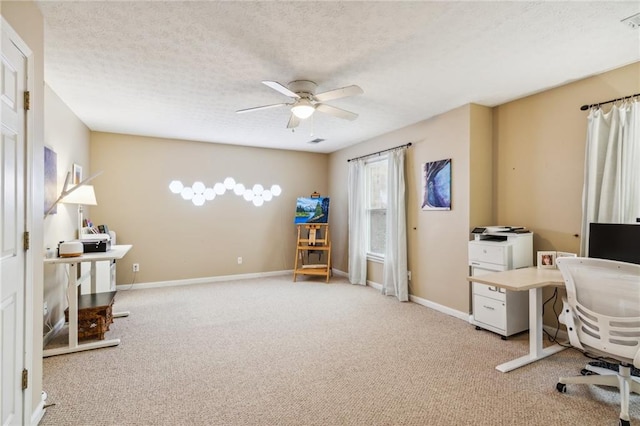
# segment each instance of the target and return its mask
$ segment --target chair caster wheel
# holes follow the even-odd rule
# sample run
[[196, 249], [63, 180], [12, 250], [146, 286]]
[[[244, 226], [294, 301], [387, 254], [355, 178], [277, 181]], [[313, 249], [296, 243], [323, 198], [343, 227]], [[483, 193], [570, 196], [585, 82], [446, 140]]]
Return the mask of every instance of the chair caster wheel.
[[630, 426], [630, 421], [628, 420], [619, 419], [619, 426]]
[[507, 337], [505, 336], [501, 336], [501, 340], [506, 341], [507, 339]]
[[558, 392], [562, 393], [566, 393], [566, 384], [562, 383], [557, 383], [556, 388]]
[[478, 326], [475, 326], [475, 330], [482, 330], [482, 328]]
[[582, 369], [580, 372], [581, 375], [584, 376], [596, 375], [597, 373], [594, 372], [590, 370], [586, 369]]

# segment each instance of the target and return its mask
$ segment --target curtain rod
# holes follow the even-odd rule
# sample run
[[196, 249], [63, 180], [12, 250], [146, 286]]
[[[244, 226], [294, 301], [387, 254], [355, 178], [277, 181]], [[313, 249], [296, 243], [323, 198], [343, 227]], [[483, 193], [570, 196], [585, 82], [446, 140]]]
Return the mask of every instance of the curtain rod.
[[347, 162], [351, 162], [351, 161], [360, 159], [376, 155], [379, 155], [386, 152], [398, 149], [411, 147], [412, 145], [411, 141], [409, 143], [391, 148], [383, 150], [369, 154], [353, 158], [347, 160]]
[[581, 105], [580, 110], [584, 111], [589, 109], [593, 107], [598, 107], [602, 105], [610, 103], [635, 97], [640, 96], [640, 92], [632, 95], [620, 98], [618, 98], [603, 102], [587, 105]]

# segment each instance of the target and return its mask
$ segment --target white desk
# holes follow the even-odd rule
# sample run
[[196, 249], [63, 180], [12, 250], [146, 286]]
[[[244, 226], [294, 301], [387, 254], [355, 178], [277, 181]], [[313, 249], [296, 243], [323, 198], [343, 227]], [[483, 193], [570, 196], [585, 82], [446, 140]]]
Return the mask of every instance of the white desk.
[[471, 281], [516, 291], [529, 291], [529, 354], [497, 366], [496, 369], [502, 372], [507, 372], [544, 358], [563, 350], [565, 347], [558, 344], [543, 348], [543, 329], [542, 306], [543, 302], [542, 289], [546, 286], [564, 286], [564, 281], [561, 272], [557, 269], [540, 269], [536, 267], [523, 268], [470, 277], [466, 278]]
[[[95, 288], [95, 263], [99, 261], [109, 261], [123, 258], [132, 247], [132, 245], [113, 245], [109, 251], [97, 253], [86, 253], [78, 257], [52, 258], [43, 260], [45, 264], [67, 264], [69, 267], [69, 278], [67, 292], [69, 307], [69, 337], [68, 346], [59, 348], [44, 350], [43, 357], [46, 357], [118, 345], [120, 343], [120, 339], [103, 340], [79, 344], [78, 339], [78, 280], [77, 276], [78, 272], [78, 265], [82, 262], [91, 262], [91, 276], [92, 288]], [[128, 312], [112, 315], [115, 317], [128, 315]]]

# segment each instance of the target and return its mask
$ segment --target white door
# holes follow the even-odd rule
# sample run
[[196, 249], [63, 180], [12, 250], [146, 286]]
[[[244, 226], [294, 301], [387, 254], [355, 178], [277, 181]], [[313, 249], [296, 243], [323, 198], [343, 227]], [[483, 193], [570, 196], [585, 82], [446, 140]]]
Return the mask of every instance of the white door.
[[24, 242], [26, 205], [25, 204], [25, 122], [24, 95], [26, 80], [26, 58], [11, 40], [3, 25], [1, 40], [2, 51], [0, 69], [1, 138], [0, 143], [0, 192], [2, 192], [2, 204], [0, 210], [0, 331], [1, 417], [2, 425], [22, 424], [23, 409], [22, 372], [24, 365], [24, 318], [25, 270], [25, 251]]

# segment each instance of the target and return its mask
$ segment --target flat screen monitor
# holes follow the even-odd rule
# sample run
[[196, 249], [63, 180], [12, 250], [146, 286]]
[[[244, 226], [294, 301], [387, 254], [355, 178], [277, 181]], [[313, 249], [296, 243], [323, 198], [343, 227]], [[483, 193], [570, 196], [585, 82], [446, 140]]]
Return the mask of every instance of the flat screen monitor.
[[631, 263], [640, 264], [640, 224], [590, 223], [589, 242], [589, 257], [620, 261]]

